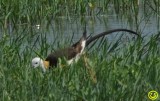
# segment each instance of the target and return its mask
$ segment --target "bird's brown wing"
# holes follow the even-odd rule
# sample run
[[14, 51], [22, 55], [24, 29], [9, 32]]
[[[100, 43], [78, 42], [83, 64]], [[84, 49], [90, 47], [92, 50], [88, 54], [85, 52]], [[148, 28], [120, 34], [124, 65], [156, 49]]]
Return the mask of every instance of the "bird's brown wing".
[[77, 53], [78, 53], [74, 47], [68, 47], [70, 48], [66, 48], [59, 50], [58, 50], [48, 55], [48, 57], [46, 59], [47, 62], [48, 60], [51, 67], [53, 66], [57, 66], [58, 60], [58, 58], [63, 58], [64, 57], [68, 60], [69, 60], [75, 57]]

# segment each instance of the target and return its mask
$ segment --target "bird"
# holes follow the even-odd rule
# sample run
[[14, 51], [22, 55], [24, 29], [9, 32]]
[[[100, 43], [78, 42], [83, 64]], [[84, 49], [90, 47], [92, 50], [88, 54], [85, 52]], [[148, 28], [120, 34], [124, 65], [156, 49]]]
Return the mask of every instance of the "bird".
[[44, 72], [49, 68], [53, 67], [57, 67], [57, 66], [59, 62], [59, 58], [61, 58], [65, 57], [67, 61], [68, 65], [72, 64], [74, 61], [77, 62], [82, 54], [83, 54], [85, 47], [86, 47], [92, 42], [99, 38], [112, 33], [114, 32], [123, 31], [128, 32], [134, 34], [138, 36], [140, 36], [139, 34], [131, 30], [125, 29], [115, 29], [103, 32], [92, 37], [90, 36], [87, 37], [87, 34], [86, 29], [85, 27], [85, 31], [84, 31], [82, 36], [79, 41], [78, 41], [72, 45], [68, 47], [61, 49], [58, 50], [54, 52], [49, 54], [45, 60], [41, 59], [40, 57], [36, 57], [32, 59], [32, 65], [34, 68], [41, 67], [42, 67], [42, 68]]
[[81, 37], [79, 41], [75, 43], [71, 46], [63, 49], [58, 50], [53, 53], [49, 54], [45, 60], [44, 62], [41, 58], [37, 57], [34, 57], [36, 58], [32, 59], [32, 66], [35, 68], [41, 66], [44, 72], [50, 67], [57, 66], [59, 58], [61, 58], [65, 57], [67, 59], [67, 63], [70, 65], [73, 61], [76, 61], [76, 63], [82, 54], [86, 45], [86, 41], [87, 39], [86, 34], [86, 30], [85, 30], [82, 37]]

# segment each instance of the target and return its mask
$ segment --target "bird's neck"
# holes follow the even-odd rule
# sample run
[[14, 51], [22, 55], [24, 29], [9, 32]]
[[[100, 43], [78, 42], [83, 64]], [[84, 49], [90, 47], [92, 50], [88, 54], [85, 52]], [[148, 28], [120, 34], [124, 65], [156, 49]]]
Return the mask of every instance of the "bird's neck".
[[47, 61], [43, 61], [41, 58], [40, 64], [44, 72], [46, 71], [46, 70], [49, 66], [49, 62]]
[[48, 69], [49, 67], [49, 61], [43, 61], [43, 62], [45, 69]]

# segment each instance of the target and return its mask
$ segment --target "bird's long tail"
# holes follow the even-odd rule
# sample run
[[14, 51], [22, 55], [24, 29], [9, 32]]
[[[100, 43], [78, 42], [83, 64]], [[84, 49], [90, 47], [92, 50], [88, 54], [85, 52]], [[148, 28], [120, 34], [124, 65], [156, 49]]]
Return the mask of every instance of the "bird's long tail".
[[86, 23], [85, 26], [82, 38], [85, 40], [87, 39], [87, 34], [86, 27]]
[[131, 33], [138, 36], [139, 37], [141, 36], [137, 33], [131, 30], [125, 29], [114, 29], [112, 30], [111, 30], [104, 32], [101, 33], [89, 38], [87, 38], [86, 45], [87, 46], [92, 42], [101, 37], [107, 35], [112, 34], [110, 33], [116, 32], [123, 31]]

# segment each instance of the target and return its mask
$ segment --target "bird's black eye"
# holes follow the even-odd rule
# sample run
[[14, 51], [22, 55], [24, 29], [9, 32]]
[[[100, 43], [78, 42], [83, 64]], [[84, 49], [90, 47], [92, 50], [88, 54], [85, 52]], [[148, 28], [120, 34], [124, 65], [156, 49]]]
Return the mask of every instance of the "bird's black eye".
[[37, 64], [38, 64], [38, 62], [34, 63]]

